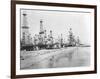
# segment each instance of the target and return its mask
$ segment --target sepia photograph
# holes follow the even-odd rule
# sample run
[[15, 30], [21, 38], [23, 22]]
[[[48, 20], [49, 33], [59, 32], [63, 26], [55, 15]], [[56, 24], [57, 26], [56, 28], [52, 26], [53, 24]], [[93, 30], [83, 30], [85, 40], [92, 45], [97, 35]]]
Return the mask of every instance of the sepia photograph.
[[90, 16], [90, 12], [78, 11], [63, 11], [57, 10], [59, 11], [52, 10], [26, 9], [20, 9], [21, 24], [20, 29], [21, 36], [20, 37], [20, 69], [33, 69], [50, 68], [54, 68], [71, 67], [75, 67], [90, 66], [90, 62], [91, 50], [90, 52], [91, 46], [91, 25], [89, 24], [91, 21]]

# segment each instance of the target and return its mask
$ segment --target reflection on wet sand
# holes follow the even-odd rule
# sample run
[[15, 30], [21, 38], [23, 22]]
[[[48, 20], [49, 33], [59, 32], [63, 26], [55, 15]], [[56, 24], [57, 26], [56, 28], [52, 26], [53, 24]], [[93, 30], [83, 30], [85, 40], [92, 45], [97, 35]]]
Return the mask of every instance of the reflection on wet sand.
[[23, 51], [21, 51], [21, 69], [33, 69], [48, 68], [52, 68], [67, 67], [76, 67], [85, 66], [89, 66], [90, 64], [90, 47], [69, 47], [67, 48], [58, 49], [48, 50], [32, 51], [27, 52]]

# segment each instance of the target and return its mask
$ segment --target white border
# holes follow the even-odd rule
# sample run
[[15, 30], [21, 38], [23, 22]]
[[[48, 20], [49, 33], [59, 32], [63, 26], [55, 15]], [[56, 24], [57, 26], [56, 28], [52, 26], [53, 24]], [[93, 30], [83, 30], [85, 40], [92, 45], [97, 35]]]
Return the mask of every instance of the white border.
[[[94, 15], [93, 17], [94, 13], [94, 9], [88, 9], [82, 8], [78, 8], [64, 7], [59, 7], [45, 6], [41, 6], [29, 5], [25, 5], [17, 4], [16, 7], [16, 75], [29, 74], [36, 74], [49, 73], [64, 72], [72, 72], [83, 71], [87, 71], [94, 70]], [[91, 34], [92, 32], [91, 37], [91, 41], [92, 39], [91, 46], [92, 44], [91, 51], [91, 63], [90, 67], [82, 67], [68, 68], [59, 68], [45, 69], [36, 69], [26, 70], [28, 69], [24, 70], [20, 70], [20, 8], [31, 9], [39, 9], [54, 10], [63, 10], [67, 11], [65, 10], [70, 11], [80, 11], [91, 12], [91, 24], [92, 22], [91, 27]]]

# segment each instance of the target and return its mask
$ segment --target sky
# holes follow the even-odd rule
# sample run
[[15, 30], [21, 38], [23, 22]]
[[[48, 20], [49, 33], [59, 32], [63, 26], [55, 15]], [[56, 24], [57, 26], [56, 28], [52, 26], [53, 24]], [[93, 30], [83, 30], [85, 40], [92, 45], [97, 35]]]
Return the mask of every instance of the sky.
[[23, 12], [27, 14], [27, 24], [29, 27], [29, 32], [30, 32], [32, 36], [36, 34], [39, 34], [40, 28], [40, 22], [41, 18], [43, 21], [43, 25], [45, 29], [46, 29], [48, 34], [49, 34], [49, 31], [52, 30], [53, 34], [54, 37], [56, 38], [62, 34], [65, 39], [67, 40], [68, 36], [68, 32], [71, 27], [73, 32], [73, 33], [77, 39], [77, 35], [78, 36], [81, 42], [86, 44], [90, 44], [91, 39], [90, 35], [91, 37], [90, 33], [91, 35], [91, 17], [90, 13], [84, 12], [77, 12], [61, 11], [56, 11], [42, 10], [26, 9], [21, 9], [21, 28], [23, 25], [23, 15], [22, 17]]

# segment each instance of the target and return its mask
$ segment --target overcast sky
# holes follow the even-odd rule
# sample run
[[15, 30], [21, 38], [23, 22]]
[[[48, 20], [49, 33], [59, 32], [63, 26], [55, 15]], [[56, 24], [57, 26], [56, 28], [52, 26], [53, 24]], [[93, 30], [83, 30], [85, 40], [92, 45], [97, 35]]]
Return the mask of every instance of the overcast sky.
[[49, 33], [49, 31], [52, 30], [53, 32], [53, 36], [56, 37], [61, 36], [59, 35], [63, 34], [63, 37], [67, 39], [68, 33], [68, 31], [71, 27], [73, 32], [76, 38], [78, 35], [82, 43], [85, 43], [90, 44], [91, 39], [90, 41], [91, 36], [90, 38], [91, 34], [90, 36], [91, 32], [90, 34], [91, 29], [90, 31], [91, 27], [90, 29], [91, 20], [90, 15], [91, 17], [90, 13], [76, 12], [71, 12], [65, 11], [67, 12], [61, 11], [54, 11], [38, 10], [21, 10], [21, 28], [23, 24], [23, 22], [22, 15], [24, 11], [27, 15], [27, 24], [29, 27], [30, 32], [32, 35], [39, 34], [40, 28], [40, 22], [41, 18], [43, 21], [43, 25], [47, 31], [48, 35]]

